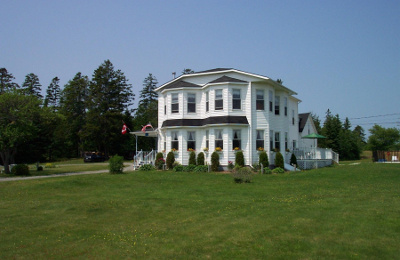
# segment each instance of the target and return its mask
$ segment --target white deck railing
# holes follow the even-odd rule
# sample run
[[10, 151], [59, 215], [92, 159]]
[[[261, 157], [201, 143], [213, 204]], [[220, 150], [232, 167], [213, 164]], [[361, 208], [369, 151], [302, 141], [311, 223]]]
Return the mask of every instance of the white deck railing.
[[298, 160], [332, 160], [336, 162], [337, 163], [339, 163], [339, 154], [333, 151], [332, 149], [328, 148], [298, 148], [293, 151], [293, 152]]

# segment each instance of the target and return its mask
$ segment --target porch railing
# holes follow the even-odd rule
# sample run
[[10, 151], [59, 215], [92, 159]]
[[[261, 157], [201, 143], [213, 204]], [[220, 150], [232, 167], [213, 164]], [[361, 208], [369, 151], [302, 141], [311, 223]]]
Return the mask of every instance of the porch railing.
[[134, 168], [136, 169], [145, 164], [154, 164], [156, 157], [157, 151], [155, 150], [151, 150], [153, 151], [139, 151], [135, 157], [134, 155]]
[[333, 151], [332, 149], [328, 148], [296, 148], [298, 149], [293, 150], [293, 152], [298, 160], [332, 160], [337, 163], [339, 163], [339, 154]]

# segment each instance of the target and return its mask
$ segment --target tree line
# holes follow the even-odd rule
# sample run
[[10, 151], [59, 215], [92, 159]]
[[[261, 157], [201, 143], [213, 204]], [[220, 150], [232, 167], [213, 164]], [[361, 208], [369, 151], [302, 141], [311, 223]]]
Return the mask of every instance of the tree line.
[[[28, 163], [65, 158], [81, 157], [85, 151], [94, 151], [103, 153], [107, 156], [116, 154], [127, 155], [135, 150], [135, 140], [129, 135], [121, 135], [121, 129], [124, 122], [131, 129], [139, 129], [150, 122], [153, 126], [157, 128], [157, 95], [154, 91], [158, 83], [156, 77], [150, 73], [143, 82], [143, 88], [140, 93], [139, 106], [135, 109], [131, 109], [136, 96], [132, 93], [132, 86], [122, 71], [114, 68], [110, 60], [106, 60], [94, 71], [91, 79], [79, 72], [61, 89], [59, 77], [54, 77], [47, 88], [45, 97], [41, 96], [42, 91], [38, 76], [33, 73], [26, 74], [24, 82], [20, 85], [14, 82], [15, 78], [6, 68], [0, 68], [0, 158], [7, 172], [9, 163]], [[148, 140], [138, 140], [144, 149], [155, 148], [155, 138], [144, 138]]]

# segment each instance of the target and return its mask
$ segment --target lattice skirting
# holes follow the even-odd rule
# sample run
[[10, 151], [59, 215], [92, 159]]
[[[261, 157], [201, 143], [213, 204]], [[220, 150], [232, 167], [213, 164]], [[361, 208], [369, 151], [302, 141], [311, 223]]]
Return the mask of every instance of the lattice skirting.
[[333, 163], [331, 159], [327, 160], [297, 160], [298, 166], [299, 169], [305, 170], [312, 169], [321, 168], [332, 165], [332, 163]]

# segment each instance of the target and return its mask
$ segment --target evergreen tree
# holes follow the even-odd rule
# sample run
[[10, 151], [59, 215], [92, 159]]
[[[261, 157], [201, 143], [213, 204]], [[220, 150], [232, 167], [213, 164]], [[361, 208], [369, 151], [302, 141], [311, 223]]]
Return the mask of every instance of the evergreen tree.
[[195, 73], [192, 69], [186, 68], [184, 70], [183, 68], [182, 74], [191, 74]]
[[321, 126], [321, 122], [319, 118], [316, 114], [312, 113], [311, 112], [311, 117], [316, 128], [317, 132], [317, 133], [321, 133], [322, 129]]
[[44, 98], [43, 97], [41, 94], [41, 87], [42, 85], [40, 84], [38, 76], [33, 73], [31, 73], [26, 75], [25, 80], [22, 85], [22, 86], [21, 90], [23, 94], [28, 95], [32, 95], [36, 96], [40, 99]]
[[354, 135], [357, 140], [359, 146], [361, 150], [364, 150], [365, 144], [366, 146], [365, 132], [363, 128], [361, 126], [357, 125], [354, 129], [353, 131]]
[[60, 97], [61, 91], [59, 83], [60, 79], [58, 77], [54, 77], [56, 78], [53, 78], [50, 84], [47, 89], [46, 94], [46, 96], [44, 102], [44, 106], [47, 107], [52, 107], [56, 112], [59, 108], [60, 104]]
[[154, 103], [152, 102], [157, 101], [158, 95], [154, 90], [155, 90], [158, 83], [157, 78], [150, 73], [149, 72], [148, 78], [147, 76], [143, 82], [143, 88], [140, 93], [140, 97], [139, 106], [143, 106], [146, 110], [148, 108], [149, 104]]
[[12, 74], [8, 72], [6, 68], [0, 68], [0, 95], [12, 90], [15, 89], [19, 88], [19, 85], [13, 82], [13, 81], [15, 78]]

